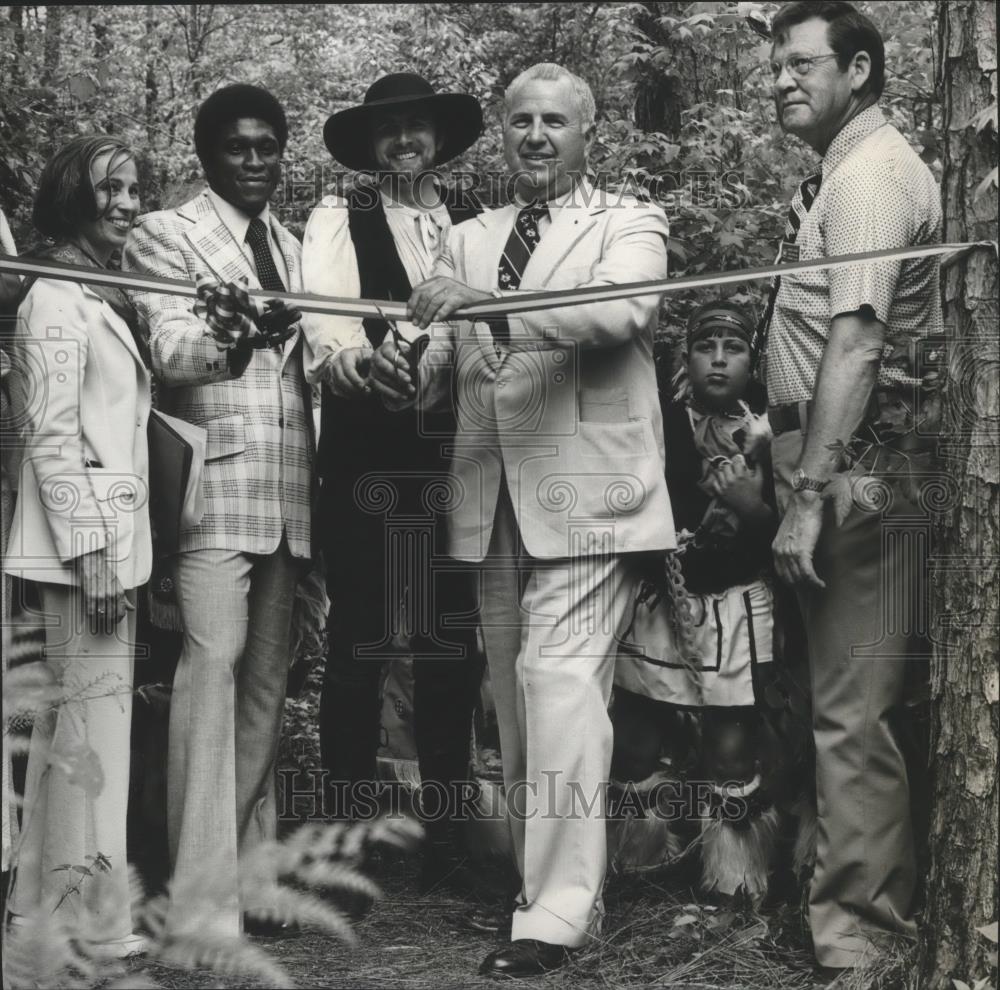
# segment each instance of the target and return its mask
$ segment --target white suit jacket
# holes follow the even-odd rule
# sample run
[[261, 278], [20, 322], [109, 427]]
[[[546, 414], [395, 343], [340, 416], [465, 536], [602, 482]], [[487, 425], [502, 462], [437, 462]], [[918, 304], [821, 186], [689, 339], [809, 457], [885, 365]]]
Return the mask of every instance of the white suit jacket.
[[[497, 349], [487, 324], [464, 322], [436, 328], [421, 365], [420, 404], [429, 408], [449, 396], [456, 404], [458, 423], [446, 511], [450, 526], [449, 552], [459, 560], [480, 561], [487, 554], [502, 477], [506, 479], [523, 543], [531, 556], [548, 559], [673, 548], [676, 542], [664, 473], [663, 431], [653, 360], [653, 339], [659, 307], [659, 296], [642, 297], [530, 313], [511, 320], [511, 346]], [[584, 187], [578, 187], [576, 202], [557, 209], [527, 265], [519, 291], [612, 284], [666, 277], [667, 219], [658, 207]], [[496, 289], [499, 260], [518, 211], [513, 204], [456, 226], [436, 271], [484, 291]]]
[[152, 557], [148, 504], [147, 424], [150, 408], [150, 381], [128, 326], [110, 306], [85, 285], [38, 278], [20, 306], [14, 348], [12, 393], [15, 414], [23, 423], [25, 447], [5, 569], [24, 578], [67, 585], [78, 583], [72, 560], [102, 546], [116, 565], [118, 581], [130, 589], [149, 579]]

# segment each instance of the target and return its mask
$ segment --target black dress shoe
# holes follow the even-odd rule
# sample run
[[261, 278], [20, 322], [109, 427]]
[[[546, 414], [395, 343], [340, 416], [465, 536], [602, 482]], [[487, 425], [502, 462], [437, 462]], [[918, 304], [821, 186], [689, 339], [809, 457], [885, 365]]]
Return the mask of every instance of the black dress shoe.
[[270, 919], [266, 919], [244, 914], [243, 921], [243, 933], [248, 936], [270, 938], [284, 938], [295, 937], [302, 933], [297, 924], [290, 922], [283, 922]]
[[517, 978], [541, 975], [559, 968], [568, 961], [573, 950], [565, 946], [532, 939], [513, 940], [509, 945], [490, 954], [483, 962], [478, 971], [483, 975]]

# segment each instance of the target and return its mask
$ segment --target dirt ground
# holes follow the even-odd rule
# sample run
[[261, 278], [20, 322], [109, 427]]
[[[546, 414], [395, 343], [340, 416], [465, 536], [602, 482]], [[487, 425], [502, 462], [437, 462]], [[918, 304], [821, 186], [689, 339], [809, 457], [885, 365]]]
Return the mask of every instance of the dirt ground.
[[[786, 903], [764, 914], [696, 901], [689, 886], [690, 870], [677, 869], [608, 879], [605, 930], [598, 942], [574, 955], [570, 964], [553, 974], [529, 981], [526, 985], [547, 988], [614, 988], [653, 987], [710, 990], [802, 990], [815, 986], [811, 954], [798, 905]], [[500, 916], [500, 872], [484, 866], [483, 878], [496, 892], [485, 908], [468, 899], [442, 893], [418, 896], [414, 858], [383, 860], [375, 877], [384, 894], [354, 926], [358, 944], [349, 947], [329, 936], [308, 932], [287, 940], [253, 939], [285, 967], [298, 987], [381, 988], [388, 990], [496, 987], [499, 981], [477, 975], [478, 966], [486, 955], [505, 941], [503, 935], [473, 928], [476, 917]], [[909, 984], [905, 958], [898, 953], [876, 969], [841, 980], [835, 985], [842, 990], [906, 990]], [[181, 972], [154, 965], [138, 966], [160, 986], [169, 988], [254, 987], [260, 985], [200, 972]]]

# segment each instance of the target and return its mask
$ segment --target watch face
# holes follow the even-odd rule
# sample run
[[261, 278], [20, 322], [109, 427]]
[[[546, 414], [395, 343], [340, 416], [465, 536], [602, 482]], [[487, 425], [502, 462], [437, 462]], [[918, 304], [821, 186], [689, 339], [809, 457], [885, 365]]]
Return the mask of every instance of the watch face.
[[797, 491], [802, 489], [805, 479], [804, 471], [800, 468], [796, 468], [792, 474], [791, 479], [793, 489]]

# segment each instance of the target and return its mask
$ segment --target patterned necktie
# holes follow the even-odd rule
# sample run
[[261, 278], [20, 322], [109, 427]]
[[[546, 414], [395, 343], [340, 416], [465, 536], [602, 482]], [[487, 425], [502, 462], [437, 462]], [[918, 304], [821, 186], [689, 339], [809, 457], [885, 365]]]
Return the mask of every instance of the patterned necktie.
[[[522, 208], [518, 213], [498, 266], [498, 286], [500, 290], [510, 290], [519, 288], [527, 264], [540, 239], [539, 220], [550, 215], [546, 204], [532, 203]], [[488, 322], [496, 344], [502, 346], [510, 343], [510, 326], [507, 317], [492, 317]]]
[[286, 288], [280, 276], [268, 243], [266, 226], [259, 217], [251, 220], [244, 239], [251, 247], [259, 281], [262, 288], [266, 290], [285, 292]]
[[[795, 243], [803, 220], [813, 204], [821, 185], [822, 177], [821, 171], [817, 171], [804, 179], [793, 197], [786, 220], [780, 261], [785, 262], [784, 248]], [[780, 288], [780, 276], [774, 275], [771, 280], [768, 299], [764, 315], [758, 324], [752, 349], [753, 355], [753, 365], [756, 366], [766, 346], [768, 332], [773, 315], [777, 295]]]

